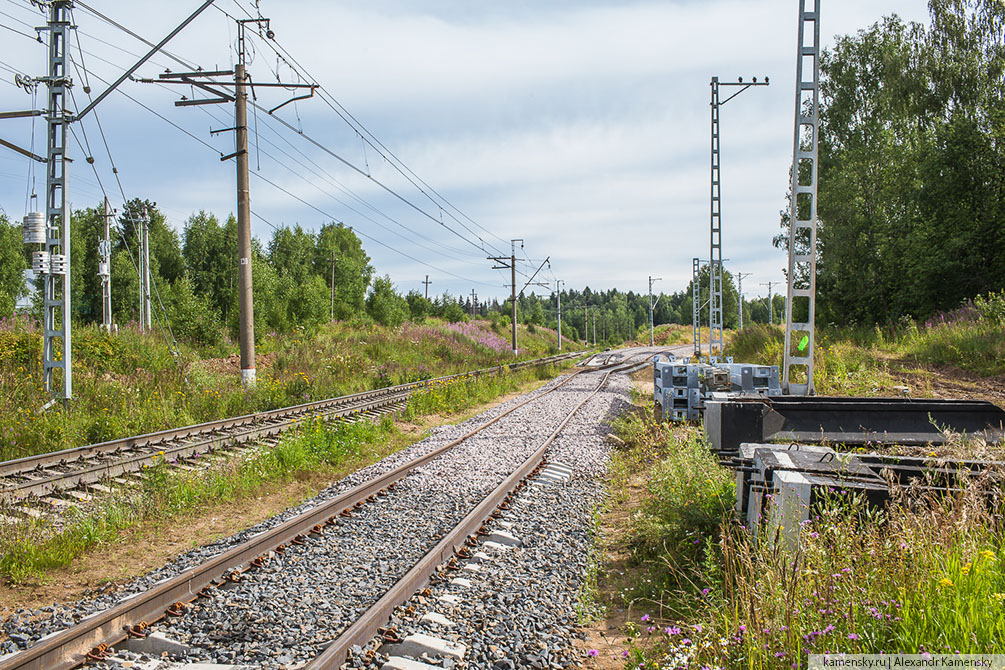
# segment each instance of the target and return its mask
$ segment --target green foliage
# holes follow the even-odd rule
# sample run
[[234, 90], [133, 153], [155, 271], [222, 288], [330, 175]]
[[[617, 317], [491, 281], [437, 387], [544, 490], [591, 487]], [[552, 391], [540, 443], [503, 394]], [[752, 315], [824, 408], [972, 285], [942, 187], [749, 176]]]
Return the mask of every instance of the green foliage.
[[1005, 153], [1001, 139], [1005, 130], [1005, 116], [1001, 113], [1005, 82], [1005, 50], [1000, 43], [1005, 17], [1001, 3], [990, 0], [933, 0], [931, 28], [890, 17], [854, 35], [839, 37], [834, 48], [822, 57], [820, 160], [818, 313], [824, 322], [873, 324], [891, 322], [905, 315], [920, 318], [952, 308], [970, 297], [1005, 287], [1005, 237], [1001, 233], [1005, 210], [1005, 183], [1000, 179]]
[[366, 311], [368, 315], [380, 324], [393, 327], [401, 324], [410, 316], [408, 302], [397, 293], [389, 276], [385, 276], [374, 281], [366, 301]]
[[25, 256], [21, 227], [8, 221], [5, 215], [0, 214], [0, 319], [12, 315], [17, 301], [27, 295], [27, 288], [22, 270], [28, 268]]

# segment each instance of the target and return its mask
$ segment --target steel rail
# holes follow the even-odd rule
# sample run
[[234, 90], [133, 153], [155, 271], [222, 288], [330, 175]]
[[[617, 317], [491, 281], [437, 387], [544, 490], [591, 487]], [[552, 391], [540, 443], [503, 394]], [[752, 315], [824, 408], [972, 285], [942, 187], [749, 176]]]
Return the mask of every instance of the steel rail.
[[[404, 400], [414, 391], [435, 383], [465, 377], [496, 373], [505, 368], [513, 370], [559, 362], [582, 354], [571, 353], [399, 385], [289, 407], [130, 437], [0, 463], [0, 477], [23, 477], [29, 480], [0, 488], [0, 500], [16, 500], [30, 495], [47, 494], [58, 488], [68, 488], [139, 470], [162, 459], [168, 460], [186, 457], [224, 444], [269, 436], [279, 433], [293, 425], [303, 416], [342, 417], [388, 407]], [[166, 449], [161, 453], [140, 453], [62, 473], [47, 472], [46, 468], [61, 467], [134, 449], [140, 449], [205, 435], [209, 438]], [[222, 433], [251, 426], [246, 431]]]
[[521, 402], [455, 440], [426, 454], [357, 486], [258, 535], [139, 594], [128, 597], [109, 609], [93, 614], [76, 625], [43, 638], [30, 648], [0, 659], [0, 670], [69, 670], [86, 662], [88, 653], [100, 648], [111, 647], [127, 638], [127, 631], [141, 622], [155, 622], [164, 617], [167, 608], [178, 602], [191, 602], [200, 596], [200, 591], [217, 586], [216, 580], [235, 570], [248, 570], [250, 562], [272, 550], [308, 533], [322, 533], [324, 526], [336, 523], [338, 515], [385, 491], [413, 470], [431, 461], [520, 408], [563, 387], [579, 375], [594, 370], [576, 370], [558, 384]]
[[517, 489], [528, 476], [538, 471], [543, 464], [546, 451], [579, 410], [605, 387], [613, 371], [607, 371], [596, 389], [572, 409], [560, 424], [523, 464], [500, 484], [485, 498], [451, 531], [352, 625], [345, 631], [320, 655], [305, 666], [305, 670], [337, 670], [346, 662], [351, 646], [365, 646], [389, 620], [395, 608], [407, 601], [413, 594], [423, 588], [437, 568], [463, 546], [468, 539], [482, 529], [493, 511]]

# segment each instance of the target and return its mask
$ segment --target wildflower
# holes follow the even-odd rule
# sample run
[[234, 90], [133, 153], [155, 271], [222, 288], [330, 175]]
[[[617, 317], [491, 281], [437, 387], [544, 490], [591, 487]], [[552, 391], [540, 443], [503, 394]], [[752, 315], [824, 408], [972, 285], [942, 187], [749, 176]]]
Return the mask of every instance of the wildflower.
[[627, 650], [623, 650], [621, 656], [622, 654], [622, 658], [627, 658], [629, 655], [629, 651]]
[[746, 626], [742, 624], [738, 627], [738, 629], [740, 633], [744, 633], [746, 630]]
[[943, 587], [951, 587], [953, 586], [953, 582], [949, 579], [945, 577], [939, 581], [939, 585]]
[[961, 570], [962, 574], [967, 575], [970, 571], [972, 567], [972, 563], [968, 562], [963, 566]]
[[599, 654], [598, 650], [594, 649], [590, 649], [587, 653], [589, 657], [595, 657], [599, 655]]
[[644, 614], [641, 618], [640, 620], [644, 622], [646, 622], [650, 620], [650, 615], [646, 614]]
[[668, 635], [677, 635], [681, 633], [681, 629], [675, 626], [673, 627], [668, 627], [663, 631]]
[[703, 588], [701, 592], [703, 596], [707, 596], [710, 592], [710, 589], [707, 588]]
[[858, 640], [859, 638], [858, 634], [854, 633], [849, 633], [847, 637], [848, 637], [849, 640]]
[[695, 631], [699, 633], [703, 632], [703, 628], [702, 624], [695, 624], [693, 627]]
[[981, 557], [989, 561], [996, 561], [996, 555], [994, 551], [989, 550], [985, 550], [980, 553]]
[[684, 638], [683, 640], [682, 638], [681, 644], [686, 646], [691, 644], [693, 642], [688, 638]]

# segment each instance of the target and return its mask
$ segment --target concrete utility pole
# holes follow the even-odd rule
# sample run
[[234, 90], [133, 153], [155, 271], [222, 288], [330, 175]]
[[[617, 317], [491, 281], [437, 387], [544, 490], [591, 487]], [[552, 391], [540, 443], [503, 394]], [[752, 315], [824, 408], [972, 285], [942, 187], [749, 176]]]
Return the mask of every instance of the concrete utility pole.
[[766, 282], [759, 285], [768, 287], [768, 298], [769, 320], [769, 324], [773, 324], [773, 300], [772, 287], [779, 282]]
[[661, 281], [663, 278], [654, 278], [650, 275], [649, 280], [649, 300], [650, 334], [650, 347], [654, 346], [654, 311], [655, 305], [653, 301], [652, 289], [654, 281]]
[[743, 330], [743, 302], [744, 300], [743, 295], [742, 282], [745, 277], [752, 276], [752, 273], [737, 273], [738, 282], [739, 304], [739, 329]]
[[104, 201], [104, 215], [103, 238], [99, 243], [99, 266], [98, 275], [101, 281], [102, 293], [102, 326], [105, 331], [110, 333], [112, 329], [112, 313], [110, 271], [111, 242], [110, 237], [110, 222], [114, 215], [107, 196]]
[[561, 292], [561, 285], [565, 282], [561, 280], [556, 280], [557, 311], [558, 333], [558, 351], [562, 352], [562, 315]]
[[589, 309], [588, 305], [584, 305], [584, 338], [587, 346], [589, 346]]
[[472, 317], [474, 317], [477, 309], [477, 295], [474, 289], [472, 289], [471, 294], [471, 303], [470, 312]]
[[235, 114], [238, 232], [239, 325], [240, 335], [241, 381], [244, 387], [254, 386], [257, 378], [254, 333], [254, 310], [253, 297], [251, 227], [247, 111], [247, 80], [242, 23], [238, 65], [235, 66]]
[[597, 318], [596, 311], [595, 309], [593, 316], [593, 342], [594, 346], [597, 346], [597, 335], [596, 322]]
[[511, 257], [487, 257], [496, 263], [493, 269], [511, 269], [511, 296], [512, 302], [511, 309], [512, 353], [514, 357], [518, 355], [517, 340], [517, 295], [516, 272], [516, 256], [515, 249], [518, 241], [523, 249], [523, 239], [513, 239], [511, 242]]
[[[750, 88], [769, 85], [769, 80], [766, 76], [763, 82], [758, 82], [756, 77], [749, 83], [744, 83], [741, 77], [735, 82], [720, 82], [718, 76], [711, 79], [711, 188], [710, 261], [710, 292], [709, 301], [710, 313], [709, 320], [710, 328], [709, 357], [717, 344], [721, 355], [724, 346], [723, 334], [722, 255], [721, 214], [720, 121], [720, 107]], [[720, 87], [740, 87], [737, 91], [724, 100], [720, 100]]]
[[[211, 131], [211, 134], [235, 131], [235, 153], [220, 157], [223, 161], [236, 158], [237, 188], [239, 312], [241, 375], [242, 386], [249, 387], [255, 384], [257, 375], [254, 336], [254, 321], [252, 257], [247, 110], [250, 77], [247, 72], [246, 26], [253, 23], [267, 40], [275, 38], [268, 18], [237, 19], [238, 31], [237, 47], [238, 61], [233, 71], [204, 71], [161, 74], [157, 80], [139, 79], [142, 83], [178, 84], [196, 88], [215, 96], [204, 99], [184, 99], [176, 102], [175, 106], [186, 106], [235, 102], [235, 127]], [[313, 84], [291, 84], [280, 82], [253, 82], [255, 88], [283, 87], [290, 90], [308, 88], [311, 93], [293, 98], [267, 111], [271, 114], [290, 102], [312, 97], [317, 86]], [[232, 81], [216, 78], [232, 76]], [[233, 95], [228, 89], [233, 85]]]
[[422, 282], [425, 286], [425, 298], [428, 300], [429, 293], [428, 293], [431, 282], [429, 279], [429, 275], [425, 275], [425, 280], [426, 281]]
[[334, 312], [335, 290], [335, 255], [333, 249], [331, 256], [331, 296], [330, 317], [330, 321], [334, 323]]

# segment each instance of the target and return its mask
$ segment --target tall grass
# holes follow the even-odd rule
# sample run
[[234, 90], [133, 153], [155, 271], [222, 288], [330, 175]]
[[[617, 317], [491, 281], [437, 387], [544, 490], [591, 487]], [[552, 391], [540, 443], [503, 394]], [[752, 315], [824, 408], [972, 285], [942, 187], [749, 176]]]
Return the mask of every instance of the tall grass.
[[[0, 321], [0, 461], [122, 437], [312, 401], [359, 391], [447, 375], [510, 362], [513, 356], [492, 346], [490, 322], [473, 320], [461, 333], [436, 320], [390, 328], [365, 321], [328, 323], [316, 333], [286, 336], [266, 334], [258, 345], [259, 384], [252, 390], [242, 389], [239, 382], [236, 348], [231, 342], [223, 351], [199, 351], [183, 346], [181, 360], [177, 362], [160, 336], [125, 328], [116, 335], [108, 335], [93, 327], [77, 328], [74, 333], [75, 397], [66, 409], [59, 405], [45, 412], [41, 409], [49, 399], [42, 388], [40, 375], [42, 338], [35, 323], [22, 319]], [[551, 354], [557, 346], [545, 333], [534, 335], [521, 332], [521, 359]]]
[[884, 511], [867, 507], [863, 500], [836, 491], [800, 529], [797, 550], [784, 549], [772, 537], [754, 541], [728, 508], [731, 473], [715, 463], [693, 429], [644, 424], [633, 432], [622, 430], [632, 449], [644, 448], [658, 458], [649, 468], [646, 499], [633, 522], [632, 544], [636, 561], [646, 569], [632, 591], [635, 617], [626, 629], [631, 639], [625, 658], [625, 668], [750, 668], [780, 670], [806, 667], [809, 654], [831, 652], [864, 653], [1000, 653], [1005, 651], [1005, 511], [997, 474], [958, 483], [952, 491], [899, 490]]

